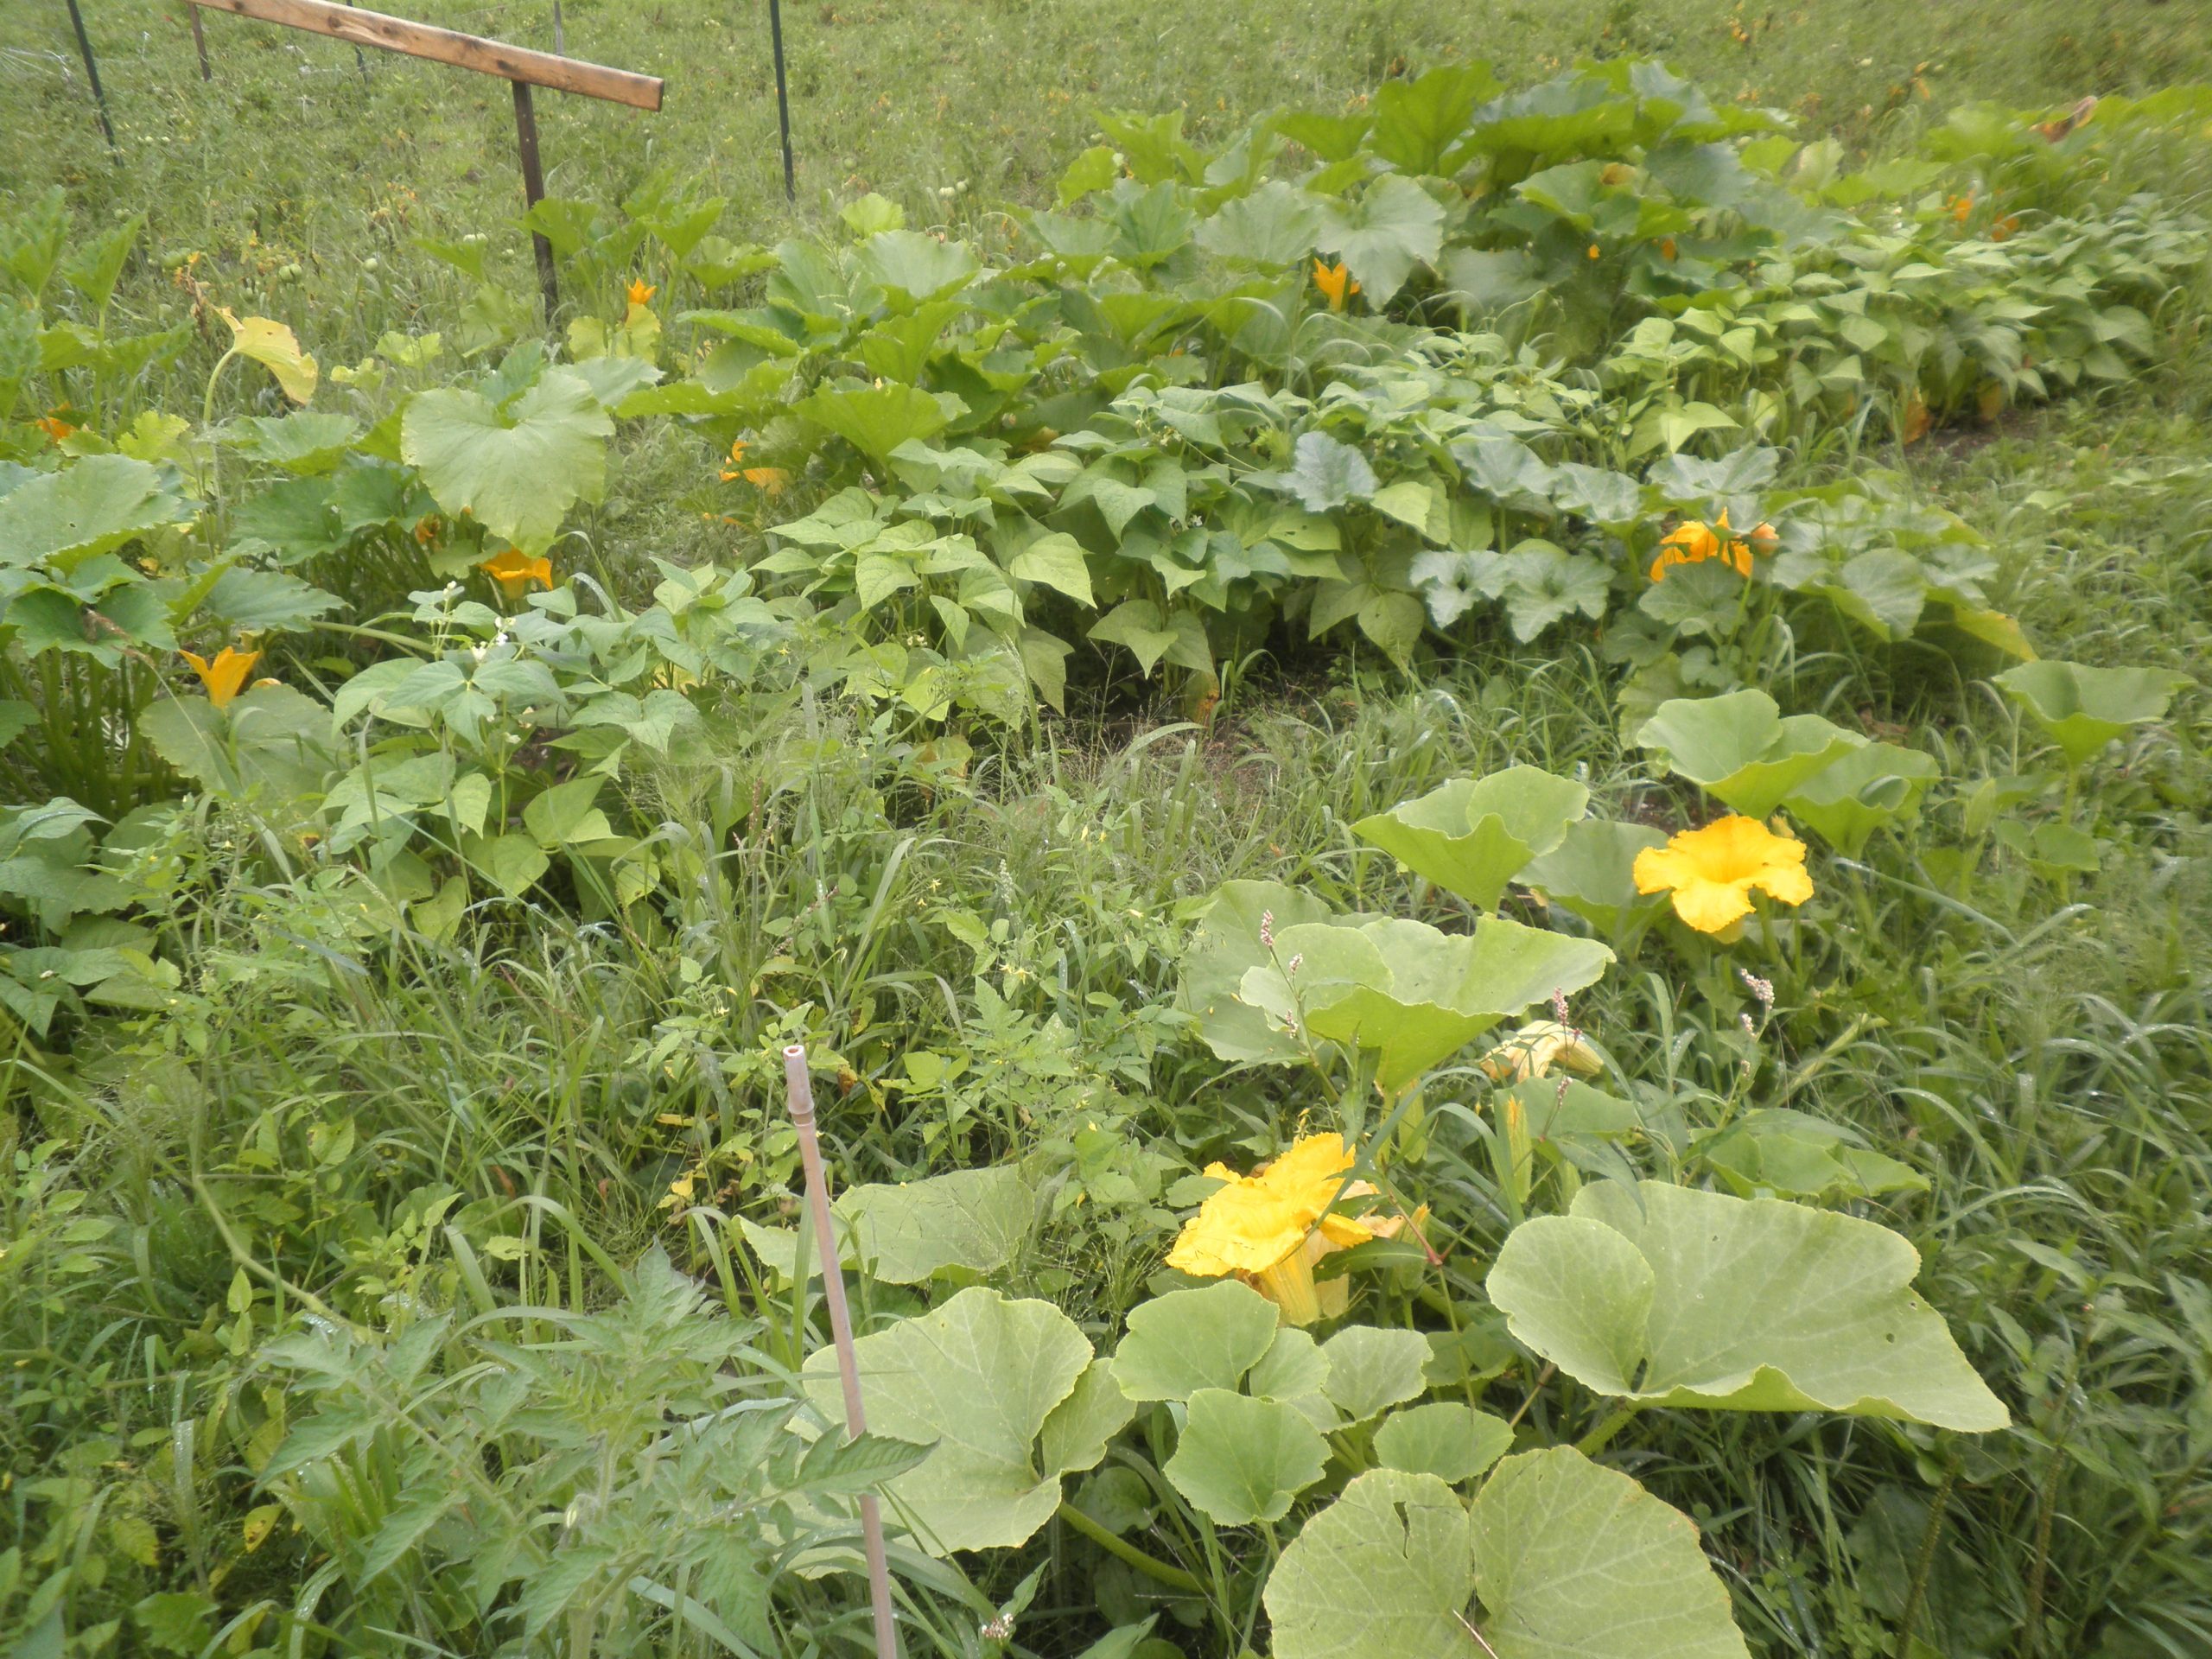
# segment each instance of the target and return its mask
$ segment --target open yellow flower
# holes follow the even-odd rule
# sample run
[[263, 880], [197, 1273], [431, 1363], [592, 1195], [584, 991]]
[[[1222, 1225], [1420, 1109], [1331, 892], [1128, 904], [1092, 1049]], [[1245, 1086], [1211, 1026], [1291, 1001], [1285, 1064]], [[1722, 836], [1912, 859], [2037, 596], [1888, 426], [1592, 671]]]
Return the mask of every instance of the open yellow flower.
[[1804, 868], [1805, 849], [1802, 842], [1775, 833], [1756, 819], [1732, 815], [1702, 828], [1674, 835], [1663, 848], [1648, 848], [1638, 853], [1632, 871], [1639, 893], [1670, 893], [1674, 912], [1689, 927], [1708, 934], [1722, 933], [1751, 912], [1752, 890], [1763, 891], [1782, 903], [1796, 906], [1813, 896], [1813, 883]]
[[1168, 1265], [1198, 1277], [1241, 1276], [1277, 1305], [1285, 1321], [1300, 1326], [1344, 1312], [1348, 1291], [1341, 1279], [1317, 1285], [1313, 1268], [1326, 1255], [1376, 1236], [1376, 1229], [1365, 1221], [1332, 1214], [1329, 1206], [1340, 1196], [1372, 1196], [1372, 1187], [1343, 1180], [1355, 1157], [1337, 1134], [1303, 1137], [1285, 1154], [1249, 1176], [1240, 1176], [1220, 1162], [1209, 1166], [1205, 1173], [1227, 1184], [1210, 1196], [1184, 1229], [1167, 1258]]
[[188, 651], [180, 652], [206, 687], [211, 705], [219, 709], [226, 707], [245, 686], [253, 668], [263, 654], [258, 651], [241, 652], [226, 645], [211, 661]]
[[517, 550], [510, 548], [480, 563], [477, 567], [497, 582], [510, 601], [521, 598], [532, 581], [548, 590], [554, 585], [550, 559], [541, 556], [532, 560]]
[[1313, 264], [1313, 277], [1315, 285], [1328, 301], [1331, 309], [1338, 312], [1344, 310], [1350, 296], [1361, 292], [1360, 284], [1351, 277], [1346, 266], [1341, 262], [1331, 266], [1316, 257]]
[[1554, 1020], [1537, 1020], [1524, 1026], [1486, 1052], [1478, 1063], [1484, 1073], [1497, 1083], [1513, 1083], [1547, 1077], [1555, 1065], [1585, 1077], [1600, 1074], [1604, 1064], [1577, 1029]]
[[1747, 579], [1752, 573], [1752, 543], [1758, 543], [1762, 550], [1769, 550], [1778, 538], [1771, 524], [1763, 522], [1748, 533], [1748, 539], [1736, 539], [1725, 509], [1711, 526], [1699, 520], [1688, 520], [1662, 539], [1660, 551], [1648, 570], [1650, 581], [1662, 581], [1668, 569], [1718, 558]]
[[638, 307], [648, 304], [658, 292], [657, 286], [648, 284], [642, 279], [633, 279], [627, 286], [626, 293], [627, 302], [630, 306]]

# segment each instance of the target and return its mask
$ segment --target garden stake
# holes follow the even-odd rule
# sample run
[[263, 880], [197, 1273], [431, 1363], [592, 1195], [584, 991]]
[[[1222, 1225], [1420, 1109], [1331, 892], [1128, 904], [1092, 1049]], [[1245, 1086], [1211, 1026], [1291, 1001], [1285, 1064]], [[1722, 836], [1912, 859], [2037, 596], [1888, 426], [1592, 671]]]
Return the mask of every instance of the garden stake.
[[[823, 1268], [823, 1298], [828, 1308], [841, 1376], [849, 1436], [857, 1438], [866, 1427], [855, 1350], [824, 1170], [820, 1152], [804, 1044], [791, 1044], [785, 1048], [789, 1112], [797, 1131], [806, 1183], [809, 1211]], [[877, 1659], [898, 1659], [898, 1648], [880, 1508], [874, 1494], [863, 1493], [858, 1500], [872, 1596]], [[802, 1257], [794, 1260], [794, 1282], [803, 1275], [804, 1264]]]
[[120, 149], [110, 118], [92, 51], [77, 0], [67, 0], [67, 8], [96, 103], [102, 128], [111, 149]]
[[784, 47], [780, 22], [780, 0], [769, 0], [772, 54], [777, 89], [783, 167], [787, 203], [795, 205], [795, 180]]
[[205, 39], [203, 25], [199, 10], [192, 7], [188, 13], [189, 24], [195, 47], [202, 80], [207, 83], [212, 80], [212, 72]]
[[[524, 178], [526, 210], [534, 209], [544, 194], [531, 92], [529, 84], [518, 79], [512, 82], [520, 164]], [[552, 246], [543, 234], [533, 232], [533, 245], [546, 306], [547, 322], [550, 324], [560, 301]]]

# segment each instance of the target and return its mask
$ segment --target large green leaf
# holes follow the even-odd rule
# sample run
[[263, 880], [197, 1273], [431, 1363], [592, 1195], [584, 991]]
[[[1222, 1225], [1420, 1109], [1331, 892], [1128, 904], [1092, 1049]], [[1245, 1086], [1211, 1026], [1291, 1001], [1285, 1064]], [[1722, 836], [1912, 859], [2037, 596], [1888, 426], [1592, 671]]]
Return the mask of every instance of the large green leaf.
[[1427, 1339], [1412, 1330], [1352, 1325], [1337, 1332], [1320, 1350], [1328, 1367], [1325, 1393], [1350, 1422], [1365, 1421], [1393, 1406], [1418, 1396], [1426, 1388], [1424, 1368], [1431, 1355]]
[[1275, 179], [1249, 195], [1230, 200], [1198, 229], [1199, 245], [1217, 257], [1238, 263], [1265, 266], [1281, 266], [1301, 261], [1314, 246], [1322, 224], [1321, 204], [1313, 194], [1283, 181]]
[[[1059, 1503], [1061, 1475], [1094, 1465], [1130, 1408], [1096, 1380], [1084, 1383], [1092, 1350], [1074, 1323], [1048, 1302], [1010, 1300], [988, 1288], [970, 1287], [931, 1312], [858, 1339], [855, 1345], [870, 1431], [936, 1447], [918, 1467], [888, 1483], [886, 1496], [931, 1553], [1019, 1546], [1049, 1520]], [[844, 1427], [843, 1408], [834, 1351], [823, 1348], [809, 1358], [802, 1379], [807, 1396], [836, 1431]], [[1052, 1420], [1065, 1408], [1069, 1419], [1056, 1429]]]
[[1139, 1305], [1128, 1315], [1127, 1332], [1111, 1362], [1115, 1377], [1123, 1393], [1133, 1401], [1186, 1400], [1201, 1389], [1234, 1389], [1268, 1351], [1277, 1334], [1280, 1316], [1274, 1306], [1250, 1287], [1230, 1277], [1199, 1288], [1173, 1291]]
[[598, 500], [604, 485], [605, 442], [613, 423], [586, 380], [570, 369], [550, 368], [505, 411], [477, 391], [454, 387], [424, 392], [410, 403], [402, 421], [401, 448], [404, 458], [416, 468], [441, 508], [452, 517], [467, 512], [487, 529], [531, 556], [543, 552], [558, 536], [564, 514], [579, 499]]
[[1994, 682], [2025, 708], [2075, 766], [2090, 759], [2131, 727], [2162, 719], [2175, 691], [2190, 682], [2183, 677], [2166, 671], [2142, 668], [2101, 668], [2048, 659], [2022, 664], [1996, 677]]
[[1378, 1468], [1351, 1480], [1338, 1501], [1310, 1519], [1275, 1565], [1264, 1590], [1263, 1602], [1272, 1624], [1274, 1659], [1465, 1659], [1478, 1651], [1469, 1638], [1468, 1605], [1475, 1586], [1470, 1516], [1449, 1486], [1433, 1476]]
[[1847, 855], [1856, 856], [1876, 830], [1890, 823], [1913, 818], [1928, 785], [1942, 775], [1939, 761], [1926, 753], [1885, 743], [1869, 743], [1847, 753], [1799, 785], [1782, 803], [1788, 811]]
[[902, 229], [879, 232], [862, 245], [859, 263], [862, 271], [879, 283], [914, 301], [925, 301], [963, 286], [979, 270], [979, 262], [967, 245]]
[[1479, 1624], [1497, 1659], [1746, 1659], [1747, 1649], [1732, 1621], [1729, 1594], [1704, 1556], [1694, 1523], [1626, 1476], [1593, 1463], [1570, 1447], [1558, 1447], [1507, 1458], [1484, 1486], [1472, 1505], [1473, 1577], [1484, 1611]]
[[791, 407], [794, 413], [847, 440], [880, 466], [887, 464], [891, 453], [906, 442], [928, 439], [944, 429], [967, 408], [960, 398], [947, 393], [931, 394], [910, 385], [890, 383], [871, 387], [824, 387]]
[[1306, 924], [1277, 931], [1275, 959], [1246, 970], [1236, 996], [1286, 1030], [1294, 1022], [1312, 1035], [1332, 1042], [1378, 1051], [1376, 1082], [1395, 1092], [1501, 1020], [1561, 992], [1571, 993], [1594, 982], [1614, 957], [1607, 946], [1484, 917], [1471, 935], [1447, 935], [1419, 922], [1397, 918]]
[[44, 566], [63, 576], [84, 561], [114, 550], [157, 528], [189, 521], [197, 509], [172, 486], [173, 473], [121, 454], [87, 456], [58, 472], [37, 474], [0, 497], [0, 567]]
[[[1005, 1266], [1027, 1237], [1034, 1216], [1035, 1194], [1014, 1168], [957, 1170], [905, 1184], [866, 1184], [846, 1189], [835, 1201], [841, 1260], [884, 1283], [918, 1284], [948, 1268], [988, 1274]], [[786, 1279], [793, 1276], [798, 1236], [797, 1229], [770, 1228], [741, 1219], [745, 1238], [765, 1265]]]
[[1655, 917], [1666, 903], [1662, 896], [1638, 894], [1633, 878], [1634, 860], [1640, 850], [1665, 845], [1665, 833], [1643, 823], [1586, 818], [1570, 825], [1558, 846], [1533, 858], [1518, 874], [1521, 884], [1549, 902], [1584, 919], [1601, 934], [1618, 941], [1642, 929], [1637, 922]]
[[1781, 716], [1777, 703], [1763, 691], [1749, 690], [1719, 696], [1668, 701], [1640, 730], [1636, 739], [1640, 747], [1661, 751], [1668, 769], [1689, 779], [1735, 811], [1751, 817], [1765, 817], [1794, 791], [1866, 741], [1817, 715]]
[[849, 1188], [839, 1198], [837, 1208], [854, 1224], [861, 1259], [870, 1275], [887, 1283], [915, 1284], [949, 1267], [988, 1274], [1005, 1266], [1027, 1237], [1034, 1216], [1035, 1195], [1016, 1169], [996, 1167], [960, 1170], [902, 1185], [868, 1184]]
[[168, 764], [220, 798], [256, 803], [265, 811], [283, 804], [320, 795], [334, 767], [328, 709], [289, 686], [270, 685], [248, 689], [219, 710], [205, 698], [162, 698], [149, 703], [137, 716], [138, 729]]
[[1456, 1402], [1431, 1402], [1390, 1413], [1375, 1430], [1373, 1448], [1382, 1465], [1407, 1472], [1430, 1474], [1454, 1485], [1487, 1469], [1511, 1447], [1514, 1430], [1501, 1418]]
[[1495, 910], [1507, 882], [1534, 857], [1558, 847], [1573, 822], [1582, 817], [1590, 798], [1586, 787], [1525, 765], [1474, 779], [1456, 779], [1421, 798], [1353, 823], [1354, 832], [1389, 852], [1409, 868], [1486, 910]]
[[1320, 1430], [1288, 1403], [1209, 1388], [1192, 1393], [1176, 1451], [1163, 1470], [1182, 1496], [1219, 1525], [1237, 1526], [1282, 1519], [1299, 1493], [1319, 1479], [1327, 1461], [1328, 1446]]
[[1445, 213], [1440, 203], [1412, 179], [1389, 174], [1370, 181], [1356, 203], [1329, 205], [1315, 245], [1340, 256], [1372, 306], [1384, 306], [1404, 284], [1417, 263], [1434, 262], [1441, 249]]
[[1486, 1281], [1516, 1338], [1598, 1393], [1651, 1403], [1744, 1410], [1825, 1410], [1912, 1420], [1973, 1433], [2005, 1427], [2009, 1415], [1954, 1344], [1942, 1318], [1911, 1293], [1920, 1257], [1904, 1237], [1872, 1223], [1772, 1198], [1747, 1200], [1647, 1180], [1634, 1187], [1611, 1182], [1583, 1187], [1567, 1214], [1526, 1221], [1508, 1237]]
[[1745, 1659], [1746, 1649], [1732, 1621], [1728, 1595], [1704, 1556], [1694, 1524], [1628, 1478], [1595, 1464], [1567, 1447], [1507, 1458], [1467, 1510], [1437, 1476], [1382, 1467], [1353, 1479], [1337, 1503], [1313, 1517], [1278, 1561], [1263, 1593], [1278, 1659]]
[[1275, 883], [1232, 880], [1218, 889], [1184, 954], [1176, 1007], [1196, 1020], [1201, 1033], [1217, 1058], [1232, 1062], [1294, 1062], [1303, 1058], [1304, 1049], [1278, 1019], [1241, 1000], [1239, 991], [1247, 970], [1289, 958], [1264, 944], [1262, 935], [1329, 918], [1327, 907], [1306, 893]]

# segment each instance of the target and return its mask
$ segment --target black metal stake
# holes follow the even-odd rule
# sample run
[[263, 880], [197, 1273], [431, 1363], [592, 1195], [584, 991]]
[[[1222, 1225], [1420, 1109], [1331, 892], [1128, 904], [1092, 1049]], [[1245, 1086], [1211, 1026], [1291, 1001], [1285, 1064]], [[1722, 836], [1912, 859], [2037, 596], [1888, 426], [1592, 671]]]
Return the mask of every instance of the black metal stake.
[[[521, 80], [512, 81], [518, 137], [519, 160], [524, 179], [526, 208], [534, 208], [544, 195], [531, 86]], [[550, 326], [560, 301], [552, 247], [543, 234], [532, 232], [536, 257], [546, 305], [547, 321]]]
[[[357, 67], [364, 80], [367, 81], [371, 77], [365, 55], [360, 47], [357, 43], [353, 48], [353, 54], [356, 59]], [[357, 7], [358, 0], [346, 0], [348, 9]]]
[[785, 55], [781, 27], [779, 0], [769, 0], [772, 48], [778, 99], [784, 175], [787, 202], [795, 205], [795, 178]]
[[212, 82], [212, 71], [199, 8], [192, 5], [188, 10], [188, 20], [197, 54], [199, 65], [203, 82]]
[[67, 0], [67, 8], [98, 107], [100, 123], [111, 149], [120, 149], [112, 126], [92, 48], [77, 0]]

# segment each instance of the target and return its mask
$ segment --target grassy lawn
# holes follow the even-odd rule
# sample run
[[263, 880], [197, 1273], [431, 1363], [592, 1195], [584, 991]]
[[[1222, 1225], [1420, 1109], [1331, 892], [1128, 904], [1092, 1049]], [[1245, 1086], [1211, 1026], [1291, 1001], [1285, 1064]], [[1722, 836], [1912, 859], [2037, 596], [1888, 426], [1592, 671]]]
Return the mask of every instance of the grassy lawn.
[[[1488, 1522], [1501, 1488], [1392, 1451], [1391, 1411], [1471, 1408], [1503, 1467], [1579, 1455], [1688, 1516], [1743, 1646], [1696, 1626], [1668, 1652], [1835, 1659], [2177, 1659], [2212, 1651], [2212, 287], [2190, 245], [2212, 125], [1961, 159], [1942, 145], [1953, 111], [1983, 101], [2050, 115], [2212, 77], [2206, 0], [2104, 8], [1873, 1], [1761, 9], [1708, 0], [1451, 7], [795, 4], [786, 15], [798, 200], [785, 205], [765, 16], [577, 0], [563, 10], [570, 54], [667, 77], [658, 116], [543, 93], [550, 194], [610, 209], [537, 320], [506, 88], [495, 81], [211, 13], [199, 79], [181, 7], [86, 0], [119, 152], [102, 140], [58, 8], [0, 0], [0, 221], [65, 191], [71, 245], [144, 216], [111, 303], [12, 286], [105, 337], [183, 331], [112, 379], [0, 357], [0, 575], [42, 556], [7, 502], [98, 460], [162, 467], [181, 505], [94, 544], [71, 519], [64, 575], [169, 582], [175, 629], [94, 662], [105, 600], [72, 594], [64, 644], [1, 589], [0, 1649], [26, 1655], [868, 1652], [849, 1498], [870, 1483], [785, 1432], [838, 1424], [818, 1289], [789, 1262], [798, 1152], [783, 1116], [781, 1046], [810, 1046], [835, 1183], [890, 1197], [874, 1238], [926, 1260], [849, 1274], [870, 1351], [926, 1370], [899, 1342], [990, 1293], [995, 1331], [937, 1417], [887, 1406], [880, 1432], [1017, 1440], [986, 1497], [943, 1462], [896, 1466], [975, 1548], [893, 1547], [906, 1652], [1096, 1657], [1484, 1651], [1640, 1659], [1635, 1608], [1572, 1646], [1542, 1516]], [[1924, 181], [1857, 197], [1774, 170], [1774, 190], [1961, 266], [1984, 257], [2055, 313], [2071, 272], [2103, 334], [2049, 347], [2102, 367], [1999, 385], [1916, 346], [1918, 381], [1869, 367], [1861, 390], [1704, 359], [1636, 383], [1617, 349], [1645, 316], [1695, 312], [1624, 279], [1584, 337], [1539, 297], [1488, 315], [1446, 302], [1455, 220], [1393, 297], [1370, 273], [1339, 315], [1306, 274], [1321, 209], [1256, 308], [1294, 319], [1282, 340], [1221, 308], [1188, 224], [1155, 263], [1047, 243], [1061, 223], [1102, 224], [1141, 160], [1135, 126], [1087, 193], [1064, 183], [1113, 111], [1175, 112], [1210, 158], [1268, 111], [1361, 122], [1438, 66], [1485, 60], [1509, 89], [1586, 60], [1659, 59], [1721, 111], [1834, 142], [1833, 170], [1936, 156]], [[1727, 765], [1703, 772], [1642, 731], [1665, 699], [1769, 692], [1782, 712], [1929, 758], [1868, 799], [1870, 833], [1787, 834], [1814, 882], [1717, 934], [1615, 881], [1597, 921], [1523, 872], [1498, 895], [1420, 874], [1354, 829], [1452, 780], [1540, 766], [1631, 848], [1721, 814]], [[2007, 1426], [1884, 1407], [1876, 1361], [1840, 1398], [1782, 1376], [1857, 1316], [1819, 1294], [1850, 1276], [1830, 1264], [1718, 1331], [1659, 1303], [1712, 1354], [1795, 1321], [1813, 1334], [1709, 1411], [1637, 1381], [1605, 1194], [1782, 1198], [1918, 1253], [1912, 1317], [1936, 1314]], [[1027, 1421], [1007, 1381], [1056, 1343], [1125, 1359], [1143, 1311], [1230, 1276], [1165, 1258], [1217, 1187], [1305, 1138], [1341, 1131], [1376, 1234], [1320, 1280], [1326, 1363], [1289, 1327], [1205, 1389], [1132, 1394], [1085, 1460], [1047, 1426], [1082, 1360]], [[1419, 951], [1516, 927], [1514, 948], [1614, 950], [1573, 991], [1571, 1022], [1596, 1046], [1567, 1112], [1567, 1063], [1510, 1100], [1484, 1071], [1506, 1031], [1549, 1015], [1547, 985], [1397, 1077], [1373, 1024], [1325, 1029], [1299, 957], [1239, 966], [1233, 1042], [1190, 986], [1225, 883], [1293, 890], [1317, 963], [1324, 915], [1399, 918], [1370, 987]], [[1296, 503], [1314, 540], [1262, 603], [1176, 620], [1214, 568], [1175, 571], [1175, 537], [1245, 537]], [[2074, 749], [2062, 713], [1996, 681], [2032, 655], [2092, 670], [2146, 671], [2167, 695]], [[1558, 1270], [1594, 1275], [1582, 1348], [1491, 1274], [1524, 1241], [1583, 1230]], [[217, 309], [288, 323], [321, 380], [308, 411], [348, 416], [325, 452]], [[275, 688], [235, 705], [299, 724], [281, 754], [175, 664], [178, 646], [258, 645]], [[452, 456], [561, 388], [545, 457], [499, 496]], [[1688, 230], [1573, 220], [1572, 260], [1657, 273], [1699, 257]], [[1478, 1566], [1424, 1560], [1387, 1502], [1322, 1556], [1347, 1484], [1473, 1528]], [[415, 716], [390, 669], [537, 665], [477, 710]], [[1195, 1465], [1209, 1411], [1267, 1418], [1223, 1455], [1282, 1501], [1249, 1511]], [[1630, 491], [1630, 511], [1499, 480], [1506, 442]], [[673, 199], [724, 198], [719, 276], [640, 223]], [[326, 545], [285, 503], [378, 479], [397, 505]], [[551, 7], [423, 3], [410, 16], [543, 48]], [[1784, 563], [1853, 534], [1864, 571], [1919, 575], [1895, 626], [1891, 590], [1803, 578]], [[1347, 1402], [1357, 1344], [1419, 1338], [1410, 1382], [1365, 1414]], [[86, 851], [38, 861], [39, 803], [76, 779]], [[1404, 556], [1475, 554], [1464, 594], [1488, 593], [1463, 623]], [[1169, 178], [1192, 224], [1241, 199], [1230, 163]], [[1021, 1193], [1017, 1226], [977, 1186], [925, 1214], [909, 1184], [982, 1173]], [[852, 263], [894, 247], [912, 269], [974, 248], [931, 297]], [[967, 645], [1020, 613], [1065, 667]], [[190, 625], [211, 559], [269, 581]], [[1733, 502], [1782, 527], [1724, 584]], [[1377, 1598], [1433, 1621], [1393, 1633], [1312, 1610]], [[584, 385], [526, 343], [543, 336], [602, 377], [643, 360], [667, 377]], [[1039, 458], [1074, 454], [1124, 493], [1074, 493]], [[1660, 411], [1723, 407], [1688, 438], [1637, 436]], [[1127, 526], [1158, 524], [1153, 575], [1122, 571]], [[1979, 347], [1979, 291], [1926, 326]], [[1342, 1386], [1264, 1391], [1303, 1352]], [[1713, 295], [1771, 254], [1716, 252]], [[480, 558], [554, 563], [512, 592]], [[1688, 524], [1714, 556], [1656, 575]]]

